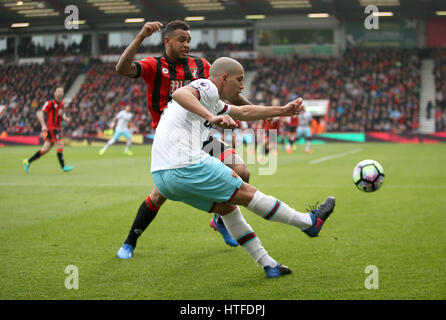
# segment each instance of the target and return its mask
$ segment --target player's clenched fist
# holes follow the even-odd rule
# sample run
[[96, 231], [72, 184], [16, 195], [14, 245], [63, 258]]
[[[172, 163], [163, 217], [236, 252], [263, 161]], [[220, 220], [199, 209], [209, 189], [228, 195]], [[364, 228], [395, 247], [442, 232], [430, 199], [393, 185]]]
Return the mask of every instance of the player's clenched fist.
[[299, 98], [295, 100], [290, 102], [284, 107], [285, 109], [285, 113], [284, 115], [290, 116], [294, 115], [298, 115], [303, 112], [304, 108], [303, 103], [303, 99], [301, 98]]
[[237, 123], [229, 116], [227, 115], [222, 115], [220, 116], [215, 116], [210, 119], [210, 122], [216, 126], [228, 129], [233, 129], [238, 127]]
[[154, 21], [156, 22], [149, 22], [145, 23], [143, 27], [139, 33], [139, 35], [145, 38], [150, 36], [161, 29], [163, 25], [158, 21]]

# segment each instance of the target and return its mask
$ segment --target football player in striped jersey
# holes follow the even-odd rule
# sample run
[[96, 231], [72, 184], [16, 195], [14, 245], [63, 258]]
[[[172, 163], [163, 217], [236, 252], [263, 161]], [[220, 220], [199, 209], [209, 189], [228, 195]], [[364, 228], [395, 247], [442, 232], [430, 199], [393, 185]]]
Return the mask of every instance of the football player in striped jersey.
[[[189, 25], [185, 21], [176, 20], [170, 22], [164, 27], [163, 36], [165, 51], [161, 57], [149, 57], [134, 62], [134, 56], [144, 39], [161, 30], [163, 26], [159, 21], [147, 22], [122, 54], [116, 66], [116, 71], [122, 75], [132, 79], [143, 78], [147, 86], [147, 104], [152, 116], [152, 128], [156, 129], [162, 113], [172, 98], [173, 92], [195, 80], [209, 77], [210, 63], [205, 59], [189, 55], [191, 37]], [[159, 209], [166, 200], [155, 186], [151, 193], [140, 206], [127, 238], [117, 254], [118, 258], [125, 259], [131, 258], [139, 237], [155, 217]], [[245, 182], [249, 182], [249, 172], [246, 165], [240, 156], [229, 145], [218, 139], [210, 139], [203, 144], [203, 149], [211, 155], [219, 159], [236, 172]], [[216, 213], [210, 222], [210, 226], [221, 234], [227, 244], [234, 247], [238, 245], [226, 229], [220, 216]], [[235, 105], [243, 105], [250, 104], [240, 93], [231, 103]]]

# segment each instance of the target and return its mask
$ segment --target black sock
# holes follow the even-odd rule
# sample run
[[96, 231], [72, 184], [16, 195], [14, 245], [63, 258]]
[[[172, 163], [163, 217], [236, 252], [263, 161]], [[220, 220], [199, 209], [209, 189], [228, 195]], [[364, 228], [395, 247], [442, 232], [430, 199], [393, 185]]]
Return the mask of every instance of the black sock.
[[132, 245], [134, 247], [136, 247], [136, 242], [139, 237], [145, 230], [153, 220], [156, 216], [158, 210], [154, 211], [150, 210], [147, 206], [144, 200], [139, 208], [136, 216], [127, 238], [124, 243]]
[[64, 164], [64, 160], [63, 153], [62, 152], [57, 152], [57, 156], [61, 167], [62, 169], [66, 166]]
[[36, 152], [32, 157], [28, 159], [28, 162], [31, 163], [33, 161], [38, 160], [36, 159], [40, 158], [41, 154], [40, 150]]

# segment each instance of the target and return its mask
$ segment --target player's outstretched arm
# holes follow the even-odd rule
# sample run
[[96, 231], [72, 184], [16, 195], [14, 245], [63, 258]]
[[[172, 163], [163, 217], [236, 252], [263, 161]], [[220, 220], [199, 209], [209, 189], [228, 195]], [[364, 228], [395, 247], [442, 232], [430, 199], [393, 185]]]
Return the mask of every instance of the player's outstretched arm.
[[172, 98], [185, 109], [198, 115], [204, 118], [214, 125], [224, 128], [230, 128], [232, 129], [237, 127], [237, 125], [231, 117], [227, 115], [214, 116], [211, 112], [202, 105], [198, 99], [197, 91], [192, 87], [186, 86], [176, 90], [173, 94]]
[[252, 105], [252, 104], [247, 98], [240, 94], [239, 95], [232, 100], [233, 101], [228, 101], [229, 103], [234, 105], [237, 106]]
[[284, 106], [268, 106], [246, 105], [238, 107], [236, 106], [232, 106], [229, 115], [233, 118], [237, 120], [243, 120], [247, 121], [254, 120], [260, 120], [272, 118], [280, 116], [289, 116], [296, 115], [300, 114], [303, 110], [303, 102], [302, 98], [298, 98]]
[[137, 78], [140, 76], [140, 72], [137, 66], [133, 61], [135, 55], [137, 51], [144, 39], [150, 36], [154, 33], [160, 30], [163, 25], [157, 21], [155, 22], [147, 22], [136, 36], [135, 38], [125, 50], [121, 56], [116, 66], [115, 70], [120, 74], [127, 77], [132, 78]]

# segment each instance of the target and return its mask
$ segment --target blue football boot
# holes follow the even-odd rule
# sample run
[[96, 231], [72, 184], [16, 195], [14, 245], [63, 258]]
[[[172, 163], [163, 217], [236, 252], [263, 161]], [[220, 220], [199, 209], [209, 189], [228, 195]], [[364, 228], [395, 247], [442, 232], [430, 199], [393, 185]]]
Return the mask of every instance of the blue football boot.
[[29, 173], [29, 170], [30, 164], [28, 160], [29, 159], [24, 159], [23, 162], [24, 168], [26, 173]]
[[293, 271], [286, 266], [285, 266], [278, 263], [276, 267], [272, 267], [268, 266], [264, 267], [264, 270], [267, 278], [276, 278], [285, 275], [291, 274], [292, 272]]
[[302, 231], [311, 237], [317, 237], [321, 231], [323, 225], [333, 211], [335, 206], [335, 197], [329, 196], [323, 203], [316, 208], [317, 204], [310, 209], [310, 216], [313, 223], [311, 227]]
[[65, 166], [61, 169], [65, 172], [68, 172], [73, 170], [74, 168], [74, 166]]
[[135, 247], [129, 244], [123, 244], [122, 246], [117, 253], [117, 257], [121, 259], [128, 259], [132, 258]]
[[210, 223], [210, 227], [217, 231], [221, 234], [223, 238], [226, 243], [227, 244], [233, 247], [237, 247], [238, 246], [238, 242], [232, 237], [226, 228], [223, 223], [219, 223], [218, 220], [218, 216], [216, 213], [212, 219], [211, 219]]

